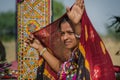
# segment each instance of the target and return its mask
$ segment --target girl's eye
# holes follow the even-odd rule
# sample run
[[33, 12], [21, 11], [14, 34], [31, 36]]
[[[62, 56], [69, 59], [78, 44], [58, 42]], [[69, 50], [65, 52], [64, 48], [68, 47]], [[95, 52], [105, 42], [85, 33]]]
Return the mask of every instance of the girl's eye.
[[75, 33], [71, 31], [70, 31], [66, 32], [71, 35]]
[[60, 32], [61, 36], [64, 36], [65, 34], [72, 35], [75, 33], [71, 31], [66, 31], [68, 32]]
[[60, 33], [62, 37], [65, 33], [63, 32], [62, 32]]

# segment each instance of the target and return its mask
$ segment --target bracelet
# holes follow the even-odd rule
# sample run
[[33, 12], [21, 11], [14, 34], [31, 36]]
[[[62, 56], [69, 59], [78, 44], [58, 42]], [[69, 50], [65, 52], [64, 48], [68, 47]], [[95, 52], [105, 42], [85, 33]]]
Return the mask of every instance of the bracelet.
[[40, 56], [44, 55], [42, 54], [48, 49], [45, 48], [40, 52]]

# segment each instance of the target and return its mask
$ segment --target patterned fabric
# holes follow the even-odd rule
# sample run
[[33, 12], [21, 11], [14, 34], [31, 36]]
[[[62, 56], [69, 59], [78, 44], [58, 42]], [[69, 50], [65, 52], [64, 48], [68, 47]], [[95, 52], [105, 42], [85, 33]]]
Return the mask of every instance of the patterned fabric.
[[75, 60], [75, 59], [74, 55], [75, 56], [74, 52], [69, 60], [64, 62], [61, 66], [61, 68], [58, 74], [59, 76], [59, 80], [76, 80], [76, 76], [78, 65]]
[[[33, 48], [29, 47], [31, 46], [26, 46], [25, 43], [26, 39], [27, 39], [31, 32], [34, 32], [40, 29], [51, 22], [51, 11], [50, 13], [51, 5], [51, 0], [16, 0], [17, 4], [16, 2], [17, 10], [17, 33], [18, 31], [17, 36], [17, 53], [18, 63], [18, 67], [19, 73], [18, 80], [34, 80], [36, 78], [37, 74], [36, 75], [38, 66], [42, 66], [43, 60], [42, 58], [39, 59], [38, 51], [37, 51]], [[50, 75], [49, 77], [51, 77]]]
[[59, 73], [59, 80], [90, 80], [90, 75], [88, 71], [85, 67], [84, 61], [85, 61], [82, 55], [79, 50], [78, 48], [74, 53], [73, 51], [71, 58], [67, 61], [66, 61], [61, 65], [61, 69]]

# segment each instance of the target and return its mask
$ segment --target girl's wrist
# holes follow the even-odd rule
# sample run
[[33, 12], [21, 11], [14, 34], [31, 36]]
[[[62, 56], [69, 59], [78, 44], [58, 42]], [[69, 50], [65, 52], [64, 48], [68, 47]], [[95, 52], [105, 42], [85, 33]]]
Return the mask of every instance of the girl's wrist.
[[43, 48], [40, 44], [37, 49], [39, 52], [44, 49], [44, 46]]
[[81, 33], [81, 23], [77, 23], [79, 24], [74, 25], [75, 33], [76, 35], [80, 35]]
[[48, 49], [44, 48], [40, 51], [39, 55], [42, 56], [45, 52], [45, 51]]
[[42, 56], [45, 52], [47, 49], [40, 45], [39, 45], [37, 50], [38, 50], [40, 56]]

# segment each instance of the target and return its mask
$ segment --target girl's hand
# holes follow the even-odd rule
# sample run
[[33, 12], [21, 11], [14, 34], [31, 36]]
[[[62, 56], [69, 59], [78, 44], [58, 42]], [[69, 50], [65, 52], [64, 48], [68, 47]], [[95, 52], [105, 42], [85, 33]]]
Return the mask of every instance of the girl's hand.
[[78, 24], [80, 22], [82, 15], [84, 11], [84, 0], [76, 0], [76, 1], [71, 10], [70, 9], [69, 7], [66, 8], [67, 14], [69, 18], [73, 23], [74, 24]]
[[40, 42], [40, 41], [35, 38], [33, 34], [32, 33], [26, 41], [27, 44], [34, 48], [38, 50], [42, 50], [43, 48], [43, 47]]

